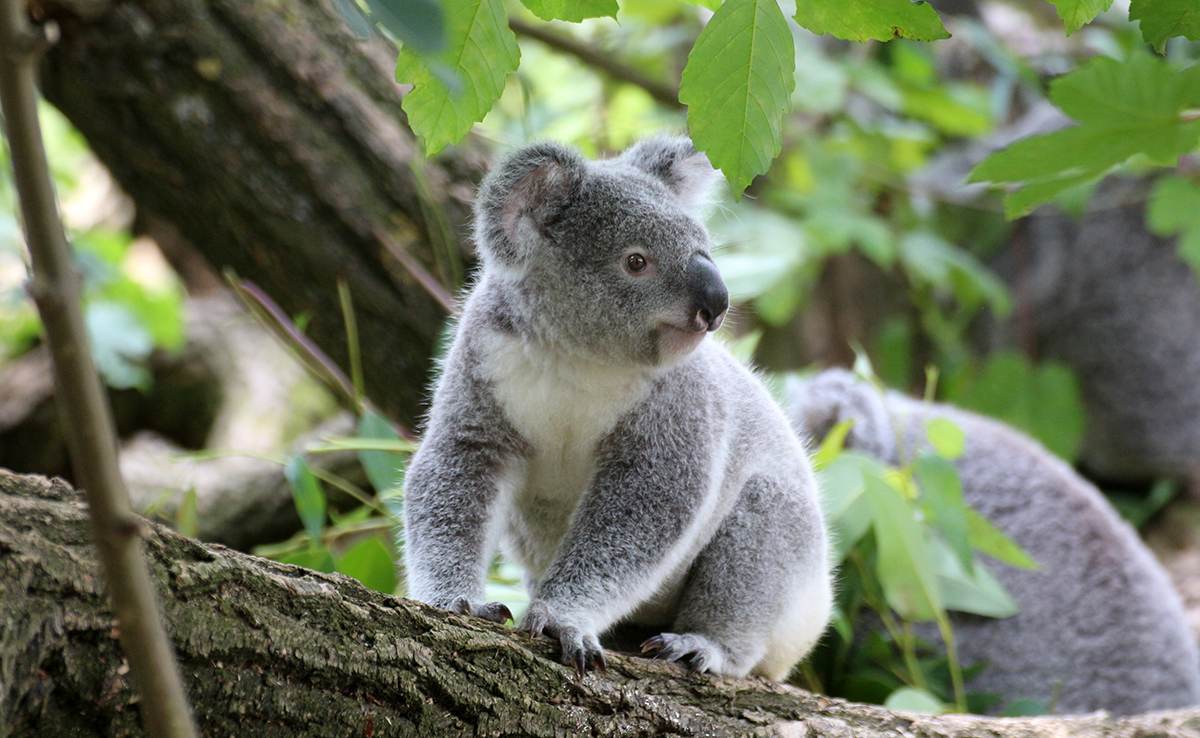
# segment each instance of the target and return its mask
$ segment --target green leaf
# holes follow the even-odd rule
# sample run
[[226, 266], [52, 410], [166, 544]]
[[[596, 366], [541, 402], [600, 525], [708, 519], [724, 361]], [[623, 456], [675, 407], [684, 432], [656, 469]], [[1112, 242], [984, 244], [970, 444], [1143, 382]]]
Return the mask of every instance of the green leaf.
[[1055, 7], [1057, 13], [1064, 22], [1068, 36], [1092, 20], [1101, 12], [1108, 9], [1112, 5], [1112, 0], [1049, 0]]
[[962, 430], [952, 421], [943, 417], [937, 417], [928, 422], [926, 429], [927, 436], [938, 455], [947, 460], [954, 460], [960, 457], [964, 451], [966, 439]]
[[[520, 53], [515, 36], [509, 28], [501, 0], [443, 0], [442, 7], [446, 17], [447, 49], [435, 56], [423, 56], [407, 46], [401, 48], [396, 70], [396, 82], [413, 84], [414, 88], [403, 96], [402, 106], [408, 117], [408, 123], [421, 138], [427, 155], [431, 156], [446, 146], [461, 141], [475, 122], [480, 121], [503, 91], [507, 76], [519, 67]], [[453, 91], [447, 84], [446, 74], [437, 74], [439, 67], [457, 75], [461, 88]]]
[[876, 569], [878, 578], [889, 606], [906, 619], [917, 621], [934, 620], [943, 609], [933, 565], [923, 531], [915, 516], [915, 512], [902, 492], [877, 477], [869, 476], [865, 479], [864, 497], [870, 503], [872, 527], [878, 547]]
[[946, 711], [946, 705], [940, 700], [928, 691], [908, 686], [904, 686], [891, 693], [883, 704], [887, 709], [910, 712], [940, 714]]
[[822, 509], [827, 520], [835, 520], [861, 495], [864, 485], [863, 473], [856, 459], [850, 454], [842, 454], [835, 457], [816, 472], [820, 483]]
[[138, 388], [148, 389], [152, 382], [151, 374], [144, 363], [155, 346], [152, 337], [127, 305], [106, 301], [94, 301], [86, 306], [85, 320], [96, 366], [109, 386], [118, 389]]
[[963, 569], [969, 574], [974, 574], [974, 559], [969, 538], [967, 518], [967, 508], [964, 502], [961, 484], [955, 467], [943, 457], [922, 452], [914, 464], [914, 470], [923, 492], [922, 501], [934, 526], [943, 534], [947, 543], [957, 557]]
[[1020, 607], [984, 565], [974, 566], [972, 571], [964, 570], [958, 557], [944, 542], [934, 541], [933, 546], [939, 585], [946, 609], [996, 618], [1011, 617], [1019, 612]]
[[967, 508], [967, 520], [969, 536], [972, 546], [980, 552], [989, 555], [998, 560], [1019, 568], [1036, 571], [1041, 567], [1025, 553], [1023, 549], [990, 523], [987, 519], [971, 508]]
[[359, 580], [365, 587], [389, 594], [394, 594], [397, 583], [396, 566], [391, 553], [377, 535], [372, 535], [357, 543], [344, 554], [336, 560], [336, 571]]
[[324, 528], [326, 516], [326, 498], [319, 482], [312, 472], [303, 456], [295, 456], [290, 458], [285, 466], [285, 476], [290, 486], [297, 511], [312, 542], [318, 541]]
[[894, 38], [906, 38], [921, 41], [950, 38], [950, 34], [945, 29], [936, 11], [928, 3], [906, 0], [797, 0], [795, 21], [815, 34], [829, 34], [841, 39], [863, 42], [870, 40], [888, 41]]
[[1167, 40], [1172, 37], [1182, 36], [1192, 40], [1200, 40], [1200, 5], [1194, 0], [1131, 0], [1129, 12], [1130, 21], [1139, 21], [1141, 33], [1146, 43], [1151, 44], [1158, 53], [1163, 53]]
[[1002, 717], [1034, 717], [1052, 714], [1044, 702], [1030, 698], [1022, 698], [1013, 701], [1007, 705], [1001, 714]]
[[822, 441], [818, 450], [812, 457], [813, 468], [818, 471], [824, 468], [838, 456], [843, 450], [846, 436], [855, 423], [854, 419], [850, 418], [836, 424], [826, 435]]
[[790, 108], [790, 97], [795, 86], [795, 59], [793, 38], [776, 0], [726, 0], [701, 32], [689, 56], [682, 78], [679, 100], [688, 106], [687, 121], [693, 141], [725, 175], [737, 200], [754, 177], [766, 171], [782, 148], [781, 125], [783, 116]]
[[[358, 454], [359, 460], [377, 494], [382, 495], [399, 490], [403, 482], [404, 458], [401, 454], [385, 450], [369, 449], [359, 449]], [[359, 439], [402, 441], [388, 420], [373, 410], [367, 410], [360, 418], [357, 431]]]
[[[424, 54], [435, 54], [443, 51], [446, 45], [445, 19], [438, 0], [365, 0], [372, 19], [382, 25], [405, 45], [413, 48]], [[351, 8], [339, 8], [342, 14], [353, 26], [354, 22]], [[357, 10], [352, 0], [341, 1]]]
[[609, 17], [615, 18], [619, 8], [616, 0], [522, 0], [523, 4], [538, 17], [545, 21], [560, 20], [575, 22], [580, 22], [588, 18]]
[[315, 545], [309, 549], [281, 556], [277, 560], [283, 563], [291, 564], [326, 573], [332, 573], [336, 571], [336, 565], [330, 552], [324, 545]]
[[1162, 236], [1180, 236], [1177, 246], [1178, 254], [1200, 275], [1200, 184], [1177, 176], [1169, 176], [1161, 179], [1157, 182], [1149, 198], [1146, 217], [1148, 228]]
[[1182, 114], [1200, 103], [1200, 64], [1177, 73], [1164, 61], [1135, 50], [1125, 63], [1106, 57], [1094, 59], [1051, 83], [1050, 99], [1081, 125], [1044, 135], [1023, 139], [983, 160], [970, 175], [969, 181], [1019, 184], [1024, 188], [1006, 196], [1006, 210], [1010, 218], [1028, 211], [1072, 186], [1098, 178], [1139, 153], [1158, 165], [1174, 165], [1180, 155], [1194, 149], [1200, 140], [1200, 119]]

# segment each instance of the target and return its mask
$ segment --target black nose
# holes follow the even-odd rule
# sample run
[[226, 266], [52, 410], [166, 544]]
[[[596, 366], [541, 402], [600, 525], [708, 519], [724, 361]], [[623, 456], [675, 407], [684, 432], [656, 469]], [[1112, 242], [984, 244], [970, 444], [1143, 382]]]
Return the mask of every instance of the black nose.
[[728, 291], [713, 262], [705, 255], [697, 254], [692, 257], [687, 269], [688, 285], [691, 296], [691, 311], [693, 327], [697, 330], [715, 331], [720, 326], [728, 307]]

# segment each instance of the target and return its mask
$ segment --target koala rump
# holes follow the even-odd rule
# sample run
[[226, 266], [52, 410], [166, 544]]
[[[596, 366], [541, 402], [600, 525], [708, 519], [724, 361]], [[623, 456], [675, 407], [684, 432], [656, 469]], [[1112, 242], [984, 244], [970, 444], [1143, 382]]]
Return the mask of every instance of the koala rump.
[[831, 590], [826, 534], [806, 453], [781, 412], [756, 377], [705, 335], [721, 326], [729, 296], [711, 257], [710, 237], [696, 217], [716, 174], [686, 138], [660, 138], [639, 143], [611, 161], [589, 161], [565, 145], [539, 144], [518, 150], [496, 165], [477, 195], [475, 230], [482, 266], [468, 295], [438, 382], [423, 439], [406, 475], [407, 572], [410, 597], [500, 620], [508, 611], [482, 602], [485, 570], [497, 548], [524, 567], [532, 602], [521, 626], [560, 640], [564, 662], [582, 673], [604, 665], [600, 637], [619, 626], [646, 630], [645, 651], [707, 671], [783, 678], [814, 644], [830, 618]]

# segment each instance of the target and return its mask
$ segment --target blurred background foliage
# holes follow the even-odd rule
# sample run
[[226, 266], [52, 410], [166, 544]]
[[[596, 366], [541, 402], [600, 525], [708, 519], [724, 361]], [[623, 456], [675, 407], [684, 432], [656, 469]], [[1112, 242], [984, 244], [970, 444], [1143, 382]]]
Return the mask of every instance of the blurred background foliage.
[[[1075, 461], [1087, 427], [1078, 381], [1067, 366], [1040, 358], [1030, 339], [1022, 294], [1013, 285], [1011, 244], [1022, 223], [1007, 221], [1001, 196], [965, 182], [969, 171], [986, 153], [1038, 128], [1028, 122], [1046, 111], [1048, 81], [1090, 58], [1107, 57], [1123, 63], [1147, 51], [1126, 7], [1110, 11], [1070, 36], [1042, 0], [935, 2], [954, 38], [930, 44], [911, 41], [852, 43], [813, 34], [788, 21], [795, 45], [794, 111], [782, 120], [782, 152], [737, 202], [725, 191], [712, 202], [709, 226], [719, 247], [716, 257], [736, 307], [722, 338], [771, 377], [833, 365], [858, 365], [873, 381], [996, 417], [1025, 431], [1068, 462]], [[851, 698], [928, 711], [991, 708], [995, 696], [962, 694], [962, 681], [977, 665], [961, 665], [916, 638], [911, 622], [934, 621], [947, 642], [949, 609], [1002, 617], [1016, 606], [975, 561], [978, 552], [1015, 564], [1036, 566], [964, 506], [951, 461], [961, 452], [961, 432], [930, 427], [932, 451], [895, 468], [840, 450], [840, 436], [833, 432], [816, 457], [827, 489], [826, 512], [839, 535], [842, 576], [835, 633], [801, 673], [798, 682]], [[685, 109], [671, 100], [689, 52], [715, 5], [667, 0], [623, 0], [615, 18], [543, 23], [517, 1], [504, 5], [520, 40], [520, 66], [474, 134], [491, 142], [497, 153], [545, 138], [565, 141], [592, 156], [608, 156], [649, 134], [686, 130]], [[151, 391], [151, 355], [184, 349], [187, 298], [178, 279], [147, 237], [133, 235], [134, 219], [76, 133], [49, 107], [42, 114], [56, 184], [86, 286], [87, 318], [99, 366], [111, 388]], [[390, 532], [402, 509], [402, 470], [413, 441], [361, 403], [354, 429], [260, 455], [281, 470], [293, 497], [300, 530], [288, 540], [263, 542], [254, 550], [282, 561], [347, 574], [380, 591], [404, 593], [394, 563], [404, 541]], [[22, 288], [26, 270], [6, 160], [0, 178], [0, 366], [38, 347], [41, 326]], [[1189, 263], [1200, 266], [1200, 199], [1195, 156], [1157, 181], [1148, 213], [1149, 228], [1178, 238], [1180, 252]], [[1141, 525], [1175, 493], [1167, 479], [1141, 495], [1121, 491], [1113, 498], [1130, 519]], [[516, 605], [526, 598], [517, 569], [498, 560], [489, 577], [489, 597]], [[357, 455], [363, 478], [350, 480], [321, 467], [316, 459], [339, 451]], [[1182, 69], [1200, 57], [1199, 43], [1175, 38], [1164, 45], [1168, 65]], [[1094, 182], [1065, 188], [1055, 206], [1078, 216], [1092, 197]], [[196, 532], [197, 502], [194, 489], [165, 517], [186, 532]], [[1010, 714], [1045, 712], [1054, 706], [1013, 703]], [[229, 448], [190, 454], [192, 462], [240, 450]], [[1149, 163], [1136, 157], [1125, 168], [1137, 176], [1149, 170]], [[388, 3], [370, 0], [371, 12], [386, 15]], [[1005, 324], [1015, 341], [995, 338]], [[350, 22], [355, 9], [339, 0]]]

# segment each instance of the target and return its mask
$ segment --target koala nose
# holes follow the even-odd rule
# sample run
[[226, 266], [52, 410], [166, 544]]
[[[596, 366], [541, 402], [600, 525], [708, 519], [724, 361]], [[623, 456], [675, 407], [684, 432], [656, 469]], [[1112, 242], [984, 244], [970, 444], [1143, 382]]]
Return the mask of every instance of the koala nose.
[[728, 308], [728, 291], [718, 271], [713, 263], [707, 256], [697, 254], [692, 257], [687, 270], [688, 284], [691, 294], [692, 325], [695, 330], [716, 331], [720, 326]]

